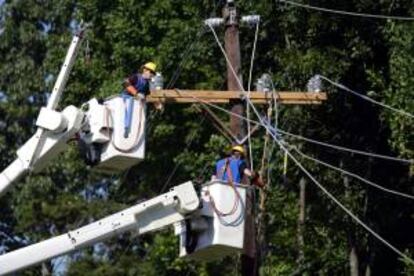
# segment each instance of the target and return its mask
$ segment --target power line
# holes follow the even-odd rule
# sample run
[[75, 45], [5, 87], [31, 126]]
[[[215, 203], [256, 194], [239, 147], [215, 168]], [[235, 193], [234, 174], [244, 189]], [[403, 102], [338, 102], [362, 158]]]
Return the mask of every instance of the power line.
[[376, 232], [367, 225], [354, 214], [347, 208], [337, 199], [321, 184], [312, 176], [294, 156], [290, 153], [282, 142], [276, 136], [274, 130], [273, 133], [268, 125], [264, 124], [263, 120], [258, 112], [255, 108], [253, 104], [248, 97], [247, 100], [252, 107], [256, 114], [262, 126], [266, 128], [267, 132], [269, 133], [279, 146], [296, 164], [322, 191], [352, 218], [370, 233], [385, 245], [392, 249], [396, 253], [414, 265], [414, 260], [413, 260], [395, 247]]
[[247, 93], [243, 87], [243, 85], [240, 80], [240, 79], [234, 69], [231, 62], [230, 61], [226, 52], [217, 35], [217, 34], [214, 29], [210, 24], [206, 25], [209, 27], [212, 32], [217, 43], [224, 56], [229, 67], [236, 80], [244, 95], [245, 97]]
[[[204, 33], [205, 33], [205, 29], [203, 25], [197, 33], [196, 38], [192, 40], [190, 44], [181, 56], [181, 60], [167, 86], [167, 88], [170, 88], [175, 85], [175, 83], [177, 80], [181, 72], [182, 67], [188, 58], [195, 45], [199, 42], [199, 40]], [[177, 162], [177, 163], [164, 184], [161, 190], [161, 194], [165, 189], [169, 184], [176, 172], [181, 163], [182, 162]], [[196, 133], [194, 132], [192, 136], [186, 145], [186, 150], [190, 146], [192, 142], [195, 137]], [[201, 123], [205, 120], [203, 118], [203, 120]]]
[[247, 121], [248, 120], [256, 124], [259, 124], [267, 130], [274, 140], [279, 146], [296, 164], [321, 190], [343, 210], [352, 218], [365, 229], [380, 241], [391, 249], [399, 255], [410, 262], [414, 264], [414, 261], [391, 244], [383, 238], [368, 226], [349, 210], [338, 200], [317, 181], [285, 147], [281, 143], [277, 138], [275, 134], [275, 129], [267, 125], [262, 122], [260, 123], [254, 120], [251, 120], [243, 116], [239, 115], [227, 110], [220, 107], [214, 104], [209, 103], [203, 100], [193, 96], [191, 96], [201, 102], [205, 103], [205, 104], [224, 111], [229, 114], [233, 114], [238, 117]]
[[[399, 255], [410, 262], [414, 264], [414, 261], [391, 244], [383, 238], [368, 226], [349, 210], [338, 200], [317, 181], [285, 147], [277, 138], [274, 132], [270, 131], [270, 128], [264, 123], [262, 118], [252, 102], [251, 102], [249, 98], [246, 98], [247, 102], [251, 105], [252, 108], [259, 120], [261, 125], [266, 128], [268, 132], [274, 139], [281, 149], [283, 149], [286, 153], [316, 185], [350, 216], [364, 228], [375, 237], [382, 242]], [[228, 58], [226, 53], [217, 36], [212, 26], [209, 26], [212, 31], [215, 38], [225, 58], [229, 65], [234, 76], [243, 90], [244, 94], [246, 94], [246, 92], [241, 84], [240, 80], [237, 75]]]
[[312, 157], [306, 154], [299, 150], [296, 146], [292, 146], [291, 148], [299, 154], [306, 159], [310, 160], [317, 163], [332, 169], [355, 178], [365, 183], [385, 192], [411, 199], [414, 199], [414, 195], [411, 195], [393, 190], [394, 189], [389, 189], [377, 184], [362, 177], [358, 175], [327, 163], [318, 159]]
[[294, 156], [290, 153], [282, 142], [276, 136], [274, 131], [271, 131], [270, 126], [264, 124], [263, 120], [251, 101], [248, 97], [247, 100], [252, 107], [256, 114], [256, 115], [260, 121], [261, 125], [266, 128], [267, 131], [273, 138], [279, 146], [296, 164], [322, 191], [352, 218], [370, 233], [379, 240], [399, 255], [410, 262], [410, 263], [414, 264], [414, 260], [413, 260], [395, 247], [373, 230], [361, 220], [347, 208], [337, 199], [321, 184], [312, 176]]
[[[299, 135], [284, 131], [278, 128], [273, 128], [273, 130], [280, 134], [288, 136], [315, 144], [327, 147], [338, 150], [371, 157], [376, 158], [383, 159], [391, 161], [404, 162], [402, 163], [414, 164], [414, 160], [400, 158], [391, 156], [383, 155], [375, 153], [363, 151], [345, 147], [331, 144], [312, 139]], [[260, 122], [248, 118], [232, 112], [219, 106], [215, 104], [210, 103], [194, 96], [190, 96], [196, 100], [204, 104], [226, 113], [230, 115], [233, 115], [244, 120], [259, 126]]]
[[[249, 74], [248, 87], [248, 97], [250, 97], [251, 87], [253, 68], [255, 55], [257, 42], [258, 38], [259, 29], [260, 21], [257, 21], [256, 24], [255, 34], [252, 51], [251, 58]], [[253, 162], [253, 158], [251, 140], [251, 126], [249, 122], [247, 123], [248, 129], [248, 142], [249, 148], [250, 164], [250, 168], [253, 172], [254, 165]], [[250, 118], [250, 107], [248, 104], [246, 109], [247, 113], [247, 117]]]
[[280, 148], [284, 150], [287, 154], [296, 164], [312, 181], [314, 183], [334, 202], [346, 213], [352, 218], [367, 231], [392, 250], [400, 256], [409, 262], [409, 263], [414, 264], [414, 260], [413, 260], [408, 256], [395, 247], [381, 236], [367, 225], [345, 206], [333, 195], [309, 173], [304, 167], [287, 149], [280, 140], [278, 140], [276, 136], [267, 128], [270, 134], [279, 146]]
[[[275, 88], [275, 86], [273, 80], [274, 79], [271, 79], [272, 89], [272, 97], [274, 102], [275, 114], [275, 124], [276, 128], [279, 124], [278, 125], [279, 117], [279, 112], [278, 103], [277, 99], [279, 95]], [[270, 76], [270, 73], [269, 74]]]
[[195, 39], [192, 39], [191, 43], [190, 44], [182, 54], [181, 56], [181, 60], [166, 87], [167, 88], [172, 88], [175, 84], [178, 78], [181, 73], [182, 67], [190, 55], [191, 52], [195, 46], [199, 41], [201, 37], [205, 32], [205, 29], [203, 25], [197, 33]]
[[366, 156], [392, 161], [396, 161], [410, 164], [414, 164], [414, 160], [406, 159], [395, 157], [369, 152], [353, 149], [341, 146], [331, 144], [323, 142], [292, 133], [279, 129], [275, 130], [283, 135], [284, 135], [288, 136], [315, 144], [327, 147], [338, 150]]
[[398, 109], [389, 105], [376, 101], [369, 97], [355, 91], [351, 89], [324, 76], [320, 75], [318, 75], [321, 79], [325, 80], [335, 86], [341, 89], [359, 97], [365, 100], [380, 106], [382, 107], [393, 111], [409, 117], [414, 119], [414, 114], [412, 114], [403, 110]]
[[[163, 186], [160, 192], [161, 193], [163, 193], [170, 183], [178, 168], [181, 164], [182, 162], [179, 160], [172, 171], [171, 172], [169, 176]], [[189, 148], [193, 141], [197, 133], [197, 132], [194, 131], [193, 134], [187, 142], [185, 149], [185, 150]], [[204, 123], [205, 118], [204, 117], [200, 123], [200, 125]]]
[[[214, 36], [216, 41], [224, 56], [232, 72], [236, 78], [240, 87], [243, 89], [244, 95], [246, 95], [246, 91], [244, 90], [240, 80], [231, 64], [223, 47], [219, 40], [219, 39], [213, 27], [212, 26], [208, 25], [210, 28]], [[391, 157], [387, 157], [383, 155], [369, 153], [365, 153], [365, 155], [368, 155], [374, 157], [386, 159], [395, 161], [399, 161], [409, 163], [413, 163], [413, 160], [409, 160]], [[364, 154], [364, 152], [355, 150], [347, 149], [349, 151], [360, 154]], [[237, 117], [244, 119], [246, 119], [246, 118], [244, 118], [238, 114], [231, 112], [231, 114]], [[345, 147], [333, 146], [331, 146], [331, 147], [344, 150], [346, 149]], [[247, 120], [245, 121], [249, 122], [252, 122], [259, 123], [259, 122], [247, 118]], [[319, 142], [319, 144], [324, 145], [328, 145], [327, 143], [323, 143]], [[329, 81], [331, 81], [330, 80], [322, 76], [320, 76]], [[359, 93], [352, 91], [355, 93], [359, 95], [361, 95]], [[228, 111], [224, 109], [226, 113]], [[279, 128], [277, 131], [281, 132], [280, 131]], [[316, 142], [316, 140], [313, 141]], [[205, 103], [208, 104], [210, 103]]]
[[414, 21], [414, 17], [397, 16], [385, 15], [374, 14], [362, 13], [352, 12], [340, 10], [331, 9], [320, 7], [304, 4], [292, 1], [286, 0], [277, 0], [278, 2], [285, 3], [290, 5], [307, 9], [336, 14], [366, 18], [383, 19], [397, 20], [408, 21]]

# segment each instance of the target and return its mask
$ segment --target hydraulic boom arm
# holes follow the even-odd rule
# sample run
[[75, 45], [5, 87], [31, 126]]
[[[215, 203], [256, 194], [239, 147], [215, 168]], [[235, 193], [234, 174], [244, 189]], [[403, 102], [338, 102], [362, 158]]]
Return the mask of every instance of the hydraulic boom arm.
[[200, 205], [200, 201], [193, 186], [192, 182], [187, 182], [175, 187], [166, 193], [144, 202], [107, 217], [88, 225], [42, 242], [0, 256], [0, 275], [11, 273], [42, 262], [61, 255], [66, 254], [123, 233], [129, 231], [136, 231], [139, 235], [144, 233], [158, 230], [178, 222], [184, 221], [186, 216], [198, 209]]
[[42, 169], [47, 161], [55, 156], [66, 148], [67, 141], [72, 138], [81, 127], [83, 117], [83, 113], [74, 106], [69, 106], [61, 112], [55, 111], [58, 104], [79, 50], [83, 37], [83, 29], [73, 37], [70, 47], [67, 52], [66, 57], [54, 86], [53, 90], [46, 107], [42, 107], [38, 118], [36, 124], [38, 128], [36, 132], [17, 152], [17, 158], [0, 175], [0, 196], [16, 181], [30, 170], [38, 170]]

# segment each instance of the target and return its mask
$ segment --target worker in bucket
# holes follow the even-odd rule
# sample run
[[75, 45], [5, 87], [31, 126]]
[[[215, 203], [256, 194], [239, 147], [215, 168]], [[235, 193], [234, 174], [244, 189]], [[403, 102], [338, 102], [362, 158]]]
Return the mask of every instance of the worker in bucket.
[[125, 79], [123, 83], [124, 89], [121, 94], [125, 104], [124, 129], [124, 137], [128, 138], [131, 127], [132, 117], [132, 112], [134, 103], [133, 98], [136, 97], [142, 100], [143, 104], [145, 102], [145, 98], [150, 92], [150, 83], [151, 79], [155, 76], [156, 72], [155, 72], [157, 65], [152, 62], [147, 62], [140, 68], [140, 72], [132, 75]]
[[240, 145], [236, 145], [231, 148], [231, 152], [229, 156], [220, 160], [216, 162], [216, 170], [215, 179], [220, 180], [226, 181], [232, 183], [238, 184], [242, 182], [244, 176], [248, 177], [251, 181], [252, 184], [259, 187], [263, 187], [263, 183], [261, 179], [257, 173], [247, 168], [247, 164], [244, 158], [244, 148]]

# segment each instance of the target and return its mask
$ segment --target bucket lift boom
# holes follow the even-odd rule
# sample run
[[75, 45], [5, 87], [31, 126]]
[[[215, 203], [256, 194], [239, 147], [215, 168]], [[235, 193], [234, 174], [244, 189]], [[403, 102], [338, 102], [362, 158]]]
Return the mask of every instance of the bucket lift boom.
[[[219, 258], [242, 250], [244, 239], [244, 210], [246, 187], [229, 185], [218, 181], [213, 181], [202, 186], [198, 193], [191, 181], [175, 187], [171, 191], [85, 226], [67, 233], [17, 250], [0, 256], [0, 275], [8, 274], [85, 247], [127, 231], [136, 231], [138, 235], [174, 225], [176, 235], [180, 236], [179, 251], [180, 257], [188, 257], [197, 260], [210, 260]], [[60, 111], [56, 109], [83, 38], [83, 31], [74, 36], [62, 67], [47, 105], [41, 109], [36, 124], [38, 128], [36, 132], [17, 152], [17, 159], [0, 173], [0, 197], [11, 185], [30, 171], [38, 172], [68, 146], [68, 142], [77, 136], [86, 160], [98, 170], [111, 173], [125, 170], [145, 158], [145, 102], [134, 98], [114, 97], [101, 102], [95, 99], [90, 100], [81, 110], [74, 106], [69, 106]], [[127, 112], [132, 115], [128, 126], [124, 119]], [[129, 129], [126, 136], [125, 128]]]
[[73, 106], [66, 107], [62, 112], [56, 111], [59, 102], [82, 42], [83, 38], [84, 29], [82, 29], [73, 36], [71, 43], [49, 99], [46, 107], [42, 107], [36, 122], [37, 128], [36, 132], [17, 152], [17, 157], [0, 175], [0, 196], [5, 193], [11, 185], [31, 170], [36, 171], [41, 170], [47, 162], [65, 149], [68, 141], [80, 130], [84, 116], [82, 111]]
[[[67, 233], [17, 250], [0, 256], [0, 275], [12, 273], [62, 255], [67, 254], [129, 231], [135, 231], [138, 235], [159, 230], [168, 226], [174, 226], [176, 235], [180, 236], [179, 248], [180, 256], [198, 260], [209, 261], [239, 252], [243, 249], [244, 235], [244, 220], [245, 186], [232, 187], [226, 183], [215, 181], [204, 184], [201, 190], [198, 194], [191, 181], [173, 188], [168, 192], [80, 228]], [[225, 216], [218, 214], [217, 209], [224, 211], [235, 210]]]
[[[0, 173], [0, 197], [4, 194], [14, 183], [29, 172], [38, 172], [48, 165], [51, 160], [55, 158], [68, 147], [68, 142], [78, 136], [83, 149], [84, 156], [88, 164], [93, 166], [97, 170], [108, 173], [120, 172], [134, 165], [145, 157], [145, 125], [146, 121], [145, 108], [145, 102], [131, 97], [114, 97], [101, 102], [95, 99], [90, 100], [84, 105], [87, 110], [81, 109], [71, 105], [65, 108], [61, 112], [56, 110], [67, 80], [76, 58], [83, 38], [83, 30], [74, 36], [46, 107], [42, 107], [36, 122], [38, 128], [35, 134], [21, 147], [17, 151], [17, 158]], [[131, 128], [128, 138], [122, 135], [125, 127], [124, 114], [127, 110], [132, 114], [130, 118]]]

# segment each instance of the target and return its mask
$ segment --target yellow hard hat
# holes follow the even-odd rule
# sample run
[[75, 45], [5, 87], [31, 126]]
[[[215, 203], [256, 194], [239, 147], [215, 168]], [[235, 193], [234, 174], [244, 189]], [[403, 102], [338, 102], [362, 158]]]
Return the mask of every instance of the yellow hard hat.
[[149, 70], [153, 72], [155, 72], [157, 65], [153, 62], [148, 62], [144, 64], [143, 67], [144, 68]]
[[232, 151], [237, 151], [244, 155], [244, 148], [242, 146], [238, 145], [232, 147]]

